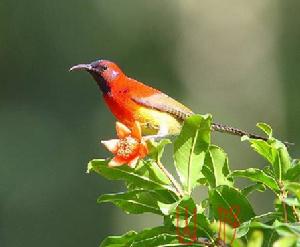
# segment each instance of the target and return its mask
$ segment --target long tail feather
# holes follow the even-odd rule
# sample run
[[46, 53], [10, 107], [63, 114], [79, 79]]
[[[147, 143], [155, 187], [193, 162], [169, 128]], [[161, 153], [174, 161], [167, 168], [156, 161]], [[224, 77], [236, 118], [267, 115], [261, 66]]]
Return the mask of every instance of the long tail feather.
[[[239, 129], [228, 126], [222, 124], [216, 123], [212, 123], [212, 130], [224, 133], [227, 133], [233, 135], [239, 136], [241, 137], [245, 135], [249, 137], [249, 138], [265, 140], [266, 142], [268, 139], [268, 138], [260, 136], [260, 135], [253, 134]], [[286, 146], [293, 145], [295, 143], [283, 142]]]

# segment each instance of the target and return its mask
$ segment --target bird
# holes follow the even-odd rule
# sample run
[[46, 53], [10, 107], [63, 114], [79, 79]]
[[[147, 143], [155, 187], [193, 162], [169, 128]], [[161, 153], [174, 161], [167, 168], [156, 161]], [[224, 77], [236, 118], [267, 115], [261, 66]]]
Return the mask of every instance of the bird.
[[[78, 64], [70, 68], [69, 71], [75, 71], [80, 70], [87, 71], [93, 77], [102, 93], [102, 96], [106, 104], [116, 119], [131, 129], [136, 121], [140, 124], [143, 135], [149, 138], [162, 138], [168, 136], [178, 135], [186, 118], [195, 114], [192, 110], [183, 104], [157, 89], [147, 85], [139, 81], [129, 77], [123, 72], [117, 64], [108, 60], [101, 59], [85, 64]], [[267, 140], [267, 138], [236, 128], [214, 122], [210, 125], [212, 130], [238, 136], [248, 136], [249, 138]]]

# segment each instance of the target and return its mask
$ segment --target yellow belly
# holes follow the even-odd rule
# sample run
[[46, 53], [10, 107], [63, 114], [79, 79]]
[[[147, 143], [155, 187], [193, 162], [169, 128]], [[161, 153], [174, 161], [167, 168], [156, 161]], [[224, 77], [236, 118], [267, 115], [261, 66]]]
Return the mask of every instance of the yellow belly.
[[142, 129], [142, 134], [145, 135], [153, 135], [157, 134], [160, 129], [167, 129], [167, 134], [170, 135], [174, 135], [179, 134], [180, 131], [183, 123], [171, 115], [167, 113], [143, 107], [141, 107], [138, 111], [135, 117], [137, 121], [139, 121], [141, 125]]

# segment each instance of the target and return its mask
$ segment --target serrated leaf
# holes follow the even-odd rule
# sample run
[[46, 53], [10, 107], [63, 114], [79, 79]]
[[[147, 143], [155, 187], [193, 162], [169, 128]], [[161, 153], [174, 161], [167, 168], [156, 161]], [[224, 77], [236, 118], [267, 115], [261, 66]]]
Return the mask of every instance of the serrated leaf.
[[162, 215], [162, 214], [158, 205], [158, 201], [161, 200], [165, 202], [169, 200], [167, 199], [168, 193], [167, 191], [157, 190], [131, 190], [133, 191], [112, 194], [108, 194], [102, 195], [98, 198], [97, 202], [99, 203], [106, 202], [110, 202], [121, 208], [121, 209], [127, 213], [138, 214], [149, 212], [156, 214]]
[[265, 185], [275, 192], [281, 191], [275, 179], [263, 172], [262, 170], [254, 168], [249, 168], [245, 170], [237, 170], [233, 171], [230, 175], [232, 177], [242, 177], [247, 178], [255, 182], [259, 182]]
[[259, 124], [258, 122], [256, 126], [262, 130], [264, 133], [265, 131], [266, 136], [267, 134], [269, 139], [270, 138], [272, 137], [272, 130], [271, 126], [265, 123], [261, 122]]
[[[249, 202], [245, 196], [238, 190], [225, 185], [224, 185], [215, 188], [215, 189], [209, 191], [209, 198], [214, 217], [215, 219], [220, 220], [224, 220], [224, 217], [232, 223], [238, 226], [242, 223], [249, 220], [255, 216], [255, 214]], [[229, 214], [226, 216], [223, 214]]]
[[227, 154], [220, 148], [212, 144], [209, 148], [207, 153], [206, 153], [204, 165], [202, 171], [202, 172], [206, 178], [209, 184], [212, 188], [216, 187], [220, 185], [227, 185], [231, 186], [233, 185], [232, 178], [229, 178], [228, 175], [230, 173]]
[[206, 151], [207, 151], [210, 142], [211, 120], [211, 115], [193, 115], [185, 120], [182, 130], [180, 134], [176, 140], [174, 144], [174, 154], [175, 166], [181, 181], [186, 192], [190, 194], [192, 190], [197, 184], [197, 180], [201, 178], [201, 172], [204, 161]]
[[128, 183], [132, 183], [134, 184], [136, 188], [149, 189], [158, 189], [156, 190], [162, 189], [169, 190], [171, 194], [173, 192], [172, 191], [176, 193], [175, 189], [167, 185], [161, 183], [157, 181], [150, 177], [142, 176], [144, 175], [137, 174], [135, 170], [127, 166], [113, 167], [109, 167], [107, 166], [108, 160], [99, 159], [95, 159], [91, 161], [90, 161], [88, 165], [89, 168], [90, 166], [90, 170], [92, 170], [106, 178], [112, 180], [123, 180], [127, 182]]

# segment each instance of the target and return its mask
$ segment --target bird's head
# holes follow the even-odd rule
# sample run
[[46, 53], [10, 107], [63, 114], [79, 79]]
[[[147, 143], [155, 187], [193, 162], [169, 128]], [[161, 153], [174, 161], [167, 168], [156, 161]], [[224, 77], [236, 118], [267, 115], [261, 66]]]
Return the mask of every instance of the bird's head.
[[70, 68], [70, 71], [79, 70], [83, 70], [89, 72], [93, 77], [99, 86], [103, 93], [107, 93], [111, 90], [110, 89], [112, 83], [117, 80], [124, 75], [120, 68], [114, 63], [110, 61], [106, 60], [97, 60], [89, 64], [79, 64], [74, 66]]

